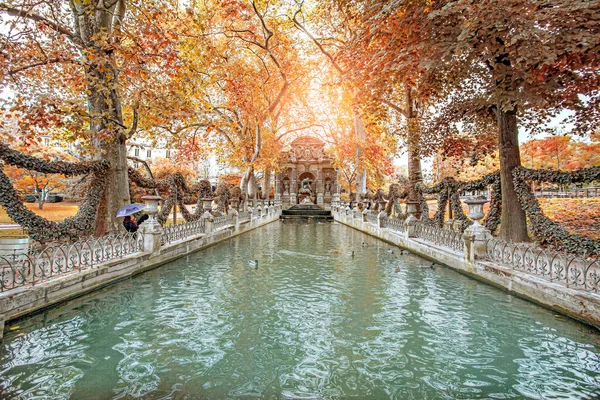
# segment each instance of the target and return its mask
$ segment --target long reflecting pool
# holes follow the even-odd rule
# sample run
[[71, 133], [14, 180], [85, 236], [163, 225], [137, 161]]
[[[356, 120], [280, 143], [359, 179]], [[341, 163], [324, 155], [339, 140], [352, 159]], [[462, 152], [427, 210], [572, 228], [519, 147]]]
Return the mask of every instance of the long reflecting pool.
[[[421, 399], [456, 398], [597, 398], [600, 394], [600, 335], [595, 330], [442, 267], [420, 268], [432, 264], [416, 256], [388, 252], [389, 245], [339, 224], [291, 224], [279, 222], [219, 244], [211, 248], [9, 326], [1, 347], [0, 398], [74, 399], [319, 398]], [[248, 260], [259, 260], [258, 269], [249, 268]]]

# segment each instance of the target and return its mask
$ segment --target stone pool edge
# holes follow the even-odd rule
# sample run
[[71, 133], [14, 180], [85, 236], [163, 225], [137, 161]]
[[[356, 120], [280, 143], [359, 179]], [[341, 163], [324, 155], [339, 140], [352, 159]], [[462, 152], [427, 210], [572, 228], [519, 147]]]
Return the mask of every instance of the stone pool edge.
[[159, 252], [146, 252], [133, 254], [104, 264], [99, 267], [65, 275], [28, 287], [22, 287], [6, 292], [0, 293], [0, 340], [3, 336], [6, 322], [41, 312], [76, 298], [144, 272], [158, 267], [214, 245], [231, 238], [253, 230], [279, 220], [279, 211], [237, 226], [232, 226], [207, 234], [197, 235], [162, 246]]
[[333, 212], [335, 221], [401, 248], [406, 249], [422, 257], [444, 265], [462, 274], [504, 290], [514, 295], [572, 318], [600, 330], [600, 295], [580, 290], [568, 288], [561, 284], [556, 283], [492, 262], [480, 260], [473, 262], [466, 258], [463, 253], [440, 247], [416, 238], [407, 238], [403, 235], [384, 228], [379, 228], [369, 223]]

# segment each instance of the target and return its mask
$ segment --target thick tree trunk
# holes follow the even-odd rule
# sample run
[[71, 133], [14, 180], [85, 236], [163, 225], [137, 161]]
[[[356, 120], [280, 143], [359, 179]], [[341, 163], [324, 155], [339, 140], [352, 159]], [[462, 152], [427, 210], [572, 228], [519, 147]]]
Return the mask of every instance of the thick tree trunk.
[[366, 193], [366, 189], [367, 175], [366, 168], [361, 167], [361, 160], [363, 152], [361, 145], [366, 139], [366, 132], [361, 118], [360, 117], [359, 113], [355, 111], [354, 114], [354, 126], [356, 137], [357, 144], [356, 149], [356, 157], [357, 169], [356, 180], [357, 186], [356, 190], [357, 196], [359, 196]]
[[[422, 175], [420, 149], [420, 126], [417, 116], [415, 100], [412, 97], [412, 88], [406, 84], [405, 91], [406, 114], [407, 122], [407, 129], [408, 135], [407, 139], [408, 157], [408, 175], [409, 181], [408, 196], [407, 200], [417, 202], [418, 196], [416, 188], [417, 184], [421, 183], [423, 179]], [[421, 218], [421, 204], [417, 203], [417, 218]]]
[[[409, 188], [408, 199], [412, 201], [417, 201], [418, 197], [416, 189], [416, 185], [422, 182], [422, 176], [421, 161], [419, 147], [419, 126], [417, 118], [410, 118], [408, 121], [408, 168]], [[420, 215], [420, 204], [418, 207], [418, 212]]]
[[513, 181], [512, 172], [514, 168], [521, 165], [520, 154], [518, 140], [517, 115], [517, 109], [509, 111], [503, 111], [499, 105], [496, 111], [498, 129], [502, 199], [501, 222], [500, 237], [505, 240], [511, 240], [514, 242], [526, 242], [530, 241], [527, 232], [527, 226], [525, 213], [522, 209], [515, 190]]
[[258, 197], [258, 189], [257, 185], [256, 176], [253, 169], [248, 180], [248, 191], [249, 197], [254, 199]]
[[271, 183], [272, 175], [271, 171], [267, 170], [266, 169], [265, 174], [263, 188], [263, 199], [265, 200], [269, 200], [270, 196]]
[[98, 150], [97, 159], [108, 161], [110, 165], [106, 175], [106, 187], [97, 212], [95, 235], [100, 236], [108, 232], [115, 232], [119, 230], [121, 224], [115, 215], [120, 208], [130, 202], [128, 179], [127, 158], [125, 140], [122, 134], [122, 115], [120, 97], [117, 91], [118, 85], [113, 56], [102, 54], [101, 62], [97, 64], [90, 64], [87, 76], [88, 82], [88, 96], [91, 119], [90, 128], [95, 146]]

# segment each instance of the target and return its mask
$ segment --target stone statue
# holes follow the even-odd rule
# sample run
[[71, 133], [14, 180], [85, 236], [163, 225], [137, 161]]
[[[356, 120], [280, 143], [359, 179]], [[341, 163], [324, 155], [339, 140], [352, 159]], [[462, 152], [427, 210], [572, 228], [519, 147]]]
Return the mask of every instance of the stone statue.
[[301, 184], [302, 191], [307, 193], [311, 193], [312, 192], [311, 187], [311, 185], [313, 181], [308, 177], [307, 177], [305, 178], [304, 178]]
[[327, 180], [325, 182], [325, 193], [330, 194], [331, 192], [331, 181]]
[[284, 194], [287, 195], [289, 194], [289, 182], [288, 180], [284, 180], [283, 182]]

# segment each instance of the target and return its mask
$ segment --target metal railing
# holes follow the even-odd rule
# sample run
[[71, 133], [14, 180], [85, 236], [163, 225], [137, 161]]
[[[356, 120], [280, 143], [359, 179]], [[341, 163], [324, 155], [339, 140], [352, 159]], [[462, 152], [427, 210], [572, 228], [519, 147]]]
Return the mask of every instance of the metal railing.
[[417, 223], [415, 226], [415, 236], [438, 245], [448, 247], [456, 251], [462, 252], [464, 249], [464, 240], [461, 232], [455, 231], [453, 230], [440, 228], [434, 225], [422, 223]]
[[385, 224], [384, 226], [388, 229], [397, 232], [404, 233], [405, 231], [405, 224], [404, 226], [405, 221], [404, 219], [386, 218], [385, 219]]
[[581, 198], [596, 197], [600, 197], [600, 187], [591, 187], [587, 188], [578, 188], [563, 190], [553, 190], [547, 189], [543, 190], [539, 189], [534, 192], [535, 197], [544, 198]]
[[118, 259], [128, 255], [143, 251], [143, 235], [137, 232], [131, 233], [110, 234], [100, 238], [91, 238], [68, 244], [58, 244], [45, 247], [35, 253], [0, 256], [0, 267], [1, 291], [5, 291], [28, 285], [33, 285], [47, 280], [51, 278], [101, 266], [107, 262]]
[[214, 230], [218, 230], [226, 228], [228, 226], [232, 226], [233, 224], [233, 220], [232, 216], [228, 215], [224, 215], [222, 216], [214, 217]]
[[162, 228], [163, 230], [161, 236], [161, 245], [169, 244], [175, 241], [181, 240], [191, 236], [199, 235], [205, 232], [205, 219], [198, 219], [198, 220], [187, 222], [181, 224], [166, 226]]
[[378, 225], [378, 213], [370, 212], [367, 215], [367, 222], [372, 223], [370, 224]]
[[249, 212], [245, 211], [241, 211], [243, 212], [239, 212], [238, 217], [238, 221], [241, 223], [249, 221], [251, 217]]
[[583, 257], [571, 256], [541, 248], [535, 244], [507, 242], [493, 237], [487, 244], [487, 259], [503, 264], [515, 269], [539, 276], [550, 281], [563, 283], [567, 287], [599, 292], [600, 280], [600, 260], [587, 259]]

